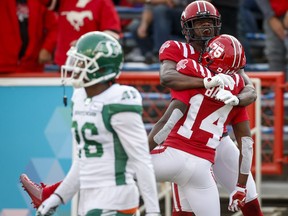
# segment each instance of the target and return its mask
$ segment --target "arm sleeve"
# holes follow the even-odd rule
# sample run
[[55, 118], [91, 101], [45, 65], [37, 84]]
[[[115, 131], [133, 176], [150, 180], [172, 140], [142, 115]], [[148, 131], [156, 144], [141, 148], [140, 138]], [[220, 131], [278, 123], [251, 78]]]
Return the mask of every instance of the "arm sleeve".
[[73, 196], [78, 192], [80, 187], [79, 172], [79, 162], [76, 158], [76, 160], [74, 160], [70, 169], [68, 173], [62, 182], [57, 188], [55, 191], [55, 193], [59, 194], [62, 198], [65, 204], [66, 203], [73, 198]]
[[141, 117], [138, 113], [127, 112], [124, 112], [113, 115], [111, 119], [111, 124], [113, 128], [119, 137], [127, 154], [129, 159], [132, 163], [133, 168], [136, 174], [137, 181], [142, 198], [143, 198], [147, 213], [156, 212], [160, 212], [158, 198], [157, 193], [156, 180], [149, 150], [148, 145], [148, 139], [146, 131]]

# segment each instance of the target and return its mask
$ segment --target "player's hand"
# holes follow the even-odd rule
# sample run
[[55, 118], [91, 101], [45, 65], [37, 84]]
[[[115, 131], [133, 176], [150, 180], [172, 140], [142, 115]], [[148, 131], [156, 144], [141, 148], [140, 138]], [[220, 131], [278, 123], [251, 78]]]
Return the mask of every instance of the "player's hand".
[[41, 204], [37, 210], [36, 215], [37, 216], [50, 216], [54, 214], [56, 210], [57, 207], [62, 203], [60, 197], [54, 194], [53, 194]]
[[239, 98], [231, 93], [230, 91], [224, 89], [220, 89], [216, 95], [216, 99], [221, 101], [225, 103], [226, 105], [237, 106], [239, 103]]
[[232, 211], [233, 212], [238, 211], [245, 205], [246, 193], [246, 187], [240, 186], [239, 187], [238, 183], [235, 189], [230, 195], [229, 199], [229, 203], [228, 210]]
[[206, 89], [209, 89], [213, 87], [219, 86], [223, 87], [226, 86], [230, 89], [233, 90], [234, 88], [235, 82], [233, 78], [231, 76], [219, 73], [219, 74], [216, 75], [212, 77], [208, 77], [204, 78], [203, 82]]
[[235, 81], [232, 77], [232, 76], [221, 73], [217, 74], [218, 77], [219, 75], [222, 79], [225, 87], [227, 87], [231, 90], [233, 90], [235, 86]]

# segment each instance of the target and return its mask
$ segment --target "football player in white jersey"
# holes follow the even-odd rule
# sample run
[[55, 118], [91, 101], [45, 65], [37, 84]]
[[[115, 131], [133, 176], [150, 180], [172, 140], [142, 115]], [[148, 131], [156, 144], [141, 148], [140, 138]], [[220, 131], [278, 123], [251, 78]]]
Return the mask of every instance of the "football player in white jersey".
[[[139, 205], [140, 192], [146, 206], [146, 216], [156, 216], [160, 214], [154, 170], [149, 152], [147, 135], [142, 118], [142, 99], [140, 93], [134, 87], [118, 84], [114, 82], [119, 74], [123, 59], [122, 48], [117, 40], [105, 33], [99, 32], [91, 32], [83, 35], [77, 42], [76, 46], [71, 48], [67, 53], [68, 57], [66, 62], [62, 69], [62, 75], [64, 82], [70, 79], [75, 89], [72, 98], [72, 135], [77, 154], [68, 173], [60, 185], [38, 208], [36, 215], [40, 216], [51, 215], [60, 204], [64, 204], [79, 191], [78, 216], [99, 216], [103, 215], [124, 216], [134, 215]], [[68, 78], [67, 71], [72, 71], [72, 76]], [[137, 185], [135, 181], [134, 175], [136, 175]]]
[[[222, 83], [229, 84], [229, 79], [220, 79], [216, 76], [212, 79], [205, 79], [184, 75], [177, 72], [176, 67], [177, 63], [182, 59], [187, 58], [200, 62], [208, 40], [220, 34], [221, 24], [221, 17], [216, 8], [210, 3], [206, 1], [194, 1], [186, 7], [182, 14], [181, 18], [182, 32], [186, 39], [186, 43], [177, 41], [168, 41], [163, 44], [159, 52], [159, 58], [161, 62], [160, 73], [160, 80], [162, 85], [175, 90], [184, 90], [194, 88], [208, 88]], [[234, 143], [225, 131], [221, 140], [221, 144], [217, 146], [215, 163], [213, 169], [217, 182], [226, 189], [229, 194], [233, 193], [238, 178], [238, 174], [237, 170], [239, 166], [238, 158], [239, 152]], [[246, 106], [252, 103], [256, 100], [256, 94], [255, 89], [250, 79], [241, 68], [238, 72], [243, 78], [246, 84], [244, 88], [238, 95], [224, 94], [220, 97], [224, 102], [239, 106]], [[244, 216], [263, 216], [259, 203], [255, 183], [250, 172], [246, 187], [247, 191], [245, 204], [241, 209]], [[173, 216], [189, 216], [193, 215], [191, 208], [187, 207], [187, 202], [184, 197], [179, 194], [176, 185], [173, 189]]]

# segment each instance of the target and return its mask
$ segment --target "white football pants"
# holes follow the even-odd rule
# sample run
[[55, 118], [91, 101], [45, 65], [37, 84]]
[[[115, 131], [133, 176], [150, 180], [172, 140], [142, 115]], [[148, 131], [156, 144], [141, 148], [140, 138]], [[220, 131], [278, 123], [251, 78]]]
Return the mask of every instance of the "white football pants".
[[152, 155], [152, 160], [155, 171], [157, 182], [163, 182], [167, 181], [170, 182], [174, 182], [180, 186], [184, 197], [188, 204], [190, 209], [198, 216], [220, 216], [220, 206], [219, 195], [216, 183], [213, 176], [211, 172], [211, 168], [212, 164], [210, 161], [204, 159], [173, 148], [167, 147], [157, 153], [153, 152]]
[[[239, 158], [239, 150], [235, 144], [229, 136], [222, 137], [221, 143], [216, 147], [216, 153], [215, 164], [212, 166], [214, 174], [216, 180], [229, 194], [233, 192], [237, 183], [238, 178]], [[177, 211], [184, 211], [191, 212], [193, 211], [189, 204], [181, 186], [178, 186], [172, 183], [173, 201], [174, 209]], [[258, 197], [257, 191], [256, 190], [256, 186], [252, 175], [250, 171], [247, 183], [246, 188], [247, 186], [247, 191], [246, 202], [253, 200]]]

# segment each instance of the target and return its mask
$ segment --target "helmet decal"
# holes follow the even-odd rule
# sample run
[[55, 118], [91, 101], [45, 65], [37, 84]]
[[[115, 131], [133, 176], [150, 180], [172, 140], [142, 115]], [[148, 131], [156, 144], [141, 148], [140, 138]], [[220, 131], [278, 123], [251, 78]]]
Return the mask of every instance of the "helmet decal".
[[232, 75], [240, 69], [244, 67], [246, 63], [246, 59], [244, 49], [240, 42], [234, 37], [230, 35], [224, 34], [211, 39], [208, 43], [206, 51], [202, 54], [202, 65], [206, 67], [212, 71], [216, 73], [223, 73]]
[[98, 83], [105, 82], [112, 80], [118, 77], [120, 73], [120, 69], [122, 65], [123, 61], [123, 54], [122, 47], [116, 39], [109, 35], [105, 33], [97, 31], [93, 31], [95, 32], [90, 32], [83, 35], [79, 38], [75, 46], [70, 49], [67, 53], [67, 59], [65, 64], [61, 68], [62, 79], [67, 81], [68, 77], [68, 72], [72, 72], [70, 79], [74, 87], [87, 87]]

